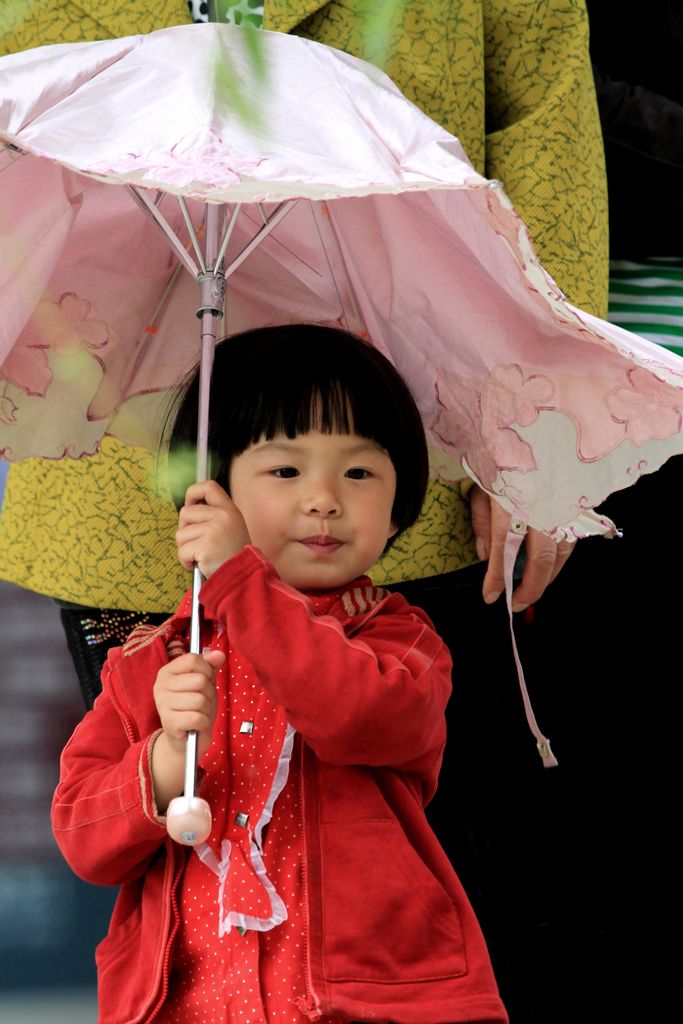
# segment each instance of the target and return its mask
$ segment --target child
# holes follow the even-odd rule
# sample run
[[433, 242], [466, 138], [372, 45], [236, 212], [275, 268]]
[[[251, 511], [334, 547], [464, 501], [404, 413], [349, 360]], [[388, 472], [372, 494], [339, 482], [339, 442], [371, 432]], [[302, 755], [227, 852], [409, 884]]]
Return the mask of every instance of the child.
[[[62, 756], [61, 779], [53, 803], [53, 826], [59, 846], [77, 874], [95, 884], [122, 885], [108, 935], [98, 949], [100, 1023], [292, 1024], [367, 1021], [425, 1024], [506, 1021], [479, 927], [454, 872], [426, 823], [423, 807], [434, 793], [445, 740], [444, 710], [450, 693], [450, 656], [425, 615], [398, 595], [374, 588], [364, 572], [419, 514], [427, 482], [427, 450], [419, 412], [402, 379], [378, 350], [334, 328], [300, 325], [256, 330], [225, 341], [217, 348], [212, 382], [210, 442], [214, 480], [189, 487], [176, 536], [181, 565], [198, 564], [206, 580], [201, 592], [204, 656], [187, 654], [190, 595], [164, 626], [138, 628], [121, 648], [111, 651], [103, 673], [103, 693], [73, 735]], [[198, 731], [201, 794], [213, 807], [212, 834], [195, 851], [174, 844], [166, 834], [164, 812], [183, 787], [185, 734]], [[195, 376], [176, 415], [170, 451], [194, 442], [198, 384]]]

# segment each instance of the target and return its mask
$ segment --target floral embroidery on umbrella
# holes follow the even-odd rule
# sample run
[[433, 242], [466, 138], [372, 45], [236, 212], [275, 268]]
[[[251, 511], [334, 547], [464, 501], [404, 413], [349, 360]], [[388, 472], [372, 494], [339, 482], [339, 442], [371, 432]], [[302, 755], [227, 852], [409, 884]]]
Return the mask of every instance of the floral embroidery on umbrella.
[[[439, 371], [436, 380], [437, 399], [441, 407], [433, 426], [434, 433], [459, 463], [464, 456], [471, 470], [484, 487], [491, 486], [498, 473], [498, 468], [480, 429], [480, 394], [474, 382], [447, 371]], [[459, 443], [458, 448], [446, 438], [458, 437]]]
[[641, 445], [652, 439], [663, 440], [677, 433], [681, 428], [681, 408], [683, 404], [683, 394], [672, 386], [661, 381], [649, 371], [643, 368], [634, 368], [628, 372], [629, 387], [622, 386], [616, 388], [606, 397], [607, 405], [614, 421], [625, 425], [626, 436], [634, 445]]
[[20, 335], [12, 351], [0, 368], [0, 377], [32, 395], [44, 396], [52, 378], [46, 352], [49, 348], [58, 356], [67, 357], [84, 350], [90, 353], [104, 368], [104, 364], [98, 354], [110, 341], [110, 332], [103, 321], [90, 316], [91, 303], [72, 292], [64, 292], [58, 300], [43, 299]]
[[[436, 381], [437, 397], [441, 407], [433, 428], [442, 443], [446, 444], [458, 460], [465, 459], [468, 466], [484, 487], [491, 488], [501, 470], [531, 471], [537, 467], [531, 446], [512, 429], [512, 424], [531, 425], [537, 418], [540, 410], [548, 404], [554, 393], [554, 386], [548, 378], [537, 374], [524, 375], [523, 369], [516, 363], [496, 367], [491, 375], [481, 384], [448, 371], [439, 371]], [[459, 451], [448, 440], [454, 437], [460, 438]]]
[[263, 158], [247, 158], [230, 146], [227, 140], [211, 128], [200, 126], [180, 139], [167, 155], [156, 154], [154, 158], [144, 151], [122, 155], [119, 159], [95, 162], [89, 165], [89, 170], [98, 174], [124, 174], [142, 167], [146, 171], [144, 179], [148, 184], [162, 178], [168, 184], [180, 189], [192, 187], [194, 195], [204, 194], [214, 188], [227, 188], [240, 182], [242, 176], [254, 175], [259, 167], [265, 162]]
[[531, 447], [510, 427], [515, 423], [526, 427], [535, 422], [541, 408], [547, 405], [554, 393], [554, 386], [547, 377], [537, 374], [531, 374], [525, 378], [522, 368], [515, 364], [496, 367], [491, 375], [484, 381], [481, 392], [482, 432], [500, 469], [515, 469], [525, 472], [537, 468]]

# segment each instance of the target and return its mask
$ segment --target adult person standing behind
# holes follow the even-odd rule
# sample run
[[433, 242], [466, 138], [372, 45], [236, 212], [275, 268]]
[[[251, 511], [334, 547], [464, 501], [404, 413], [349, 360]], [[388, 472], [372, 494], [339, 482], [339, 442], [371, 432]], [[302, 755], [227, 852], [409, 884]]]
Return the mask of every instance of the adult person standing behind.
[[[606, 202], [602, 148], [588, 48], [587, 23], [583, 0], [474, 0], [405, 0], [397, 4], [381, 56], [386, 71], [410, 99], [459, 138], [476, 170], [500, 181], [531, 231], [540, 260], [573, 304], [602, 316], [606, 309], [607, 249]], [[463, 876], [482, 921], [503, 995], [517, 1024], [524, 1024], [528, 989], [533, 988], [540, 899], [536, 821], [545, 816], [545, 773], [528, 738], [518, 698], [504, 606], [496, 598], [502, 590], [502, 545], [508, 517], [477, 488], [454, 488], [432, 481], [421, 520], [372, 572], [377, 582], [400, 584], [413, 602], [424, 606], [458, 654], [448, 748], [439, 803], [432, 806], [432, 823]], [[0, 530], [0, 576], [77, 606], [63, 611], [82, 672], [97, 680], [102, 653], [146, 613], [166, 613], [175, 606], [187, 583], [174, 558], [172, 504], [161, 502], [149, 484], [154, 456], [107, 438], [96, 456], [70, 463], [34, 460], [11, 468]], [[190, 20], [189, 9], [177, 0], [161, 6], [142, 0], [83, 0], [76, 6], [64, 1], [30, 9], [12, 25], [0, 11], [0, 26], [6, 51], [45, 43], [111, 37]], [[264, 28], [310, 37], [370, 60], [380, 60], [379, 49], [367, 30], [368, 0], [265, 0]], [[569, 550], [532, 531], [527, 542], [527, 569], [515, 595], [520, 609], [537, 599], [561, 566]], [[529, 890], [512, 899], [509, 877]], [[489, 558], [488, 574], [478, 560]]]

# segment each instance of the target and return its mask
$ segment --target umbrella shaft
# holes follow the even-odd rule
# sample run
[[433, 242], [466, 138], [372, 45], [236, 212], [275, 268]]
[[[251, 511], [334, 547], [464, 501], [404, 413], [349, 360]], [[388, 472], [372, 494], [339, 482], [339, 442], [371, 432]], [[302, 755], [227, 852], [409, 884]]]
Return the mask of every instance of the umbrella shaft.
[[[206, 240], [205, 263], [208, 272], [198, 276], [202, 296], [201, 319], [201, 345], [198, 418], [197, 427], [197, 483], [206, 480], [209, 474], [208, 455], [208, 432], [211, 373], [217, 333], [216, 322], [223, 314], [222, 304], [224, 288], [224, 278], [219, 268], [215, 266], [219, 247], [219, 232], [224, 210], [222, 206], [208, 205], [206, 216]], [[199, 567], [195, 565], [193, 569], [193, 584], [190, 641], [190, 653], [201, 654], [201, 614], [199, 595], [203, 580]], [[197, 757], [197, 732], [189, 732], [187, 738], [184, 783], [184, 797], [195, 796]]]
[[201, 289], [201, 344], [197, 438], [197, 465], [196, 478], [198, 482], [206, 480], [208, 476], [208, 433], [210, 388], [213, 357], [217, 334], [216, 320], [222, 317], [225, 280], [220, 268], [215, 265], [219, 249], [219, 235], [224, 209], [222, 205], [208, 204], [206, 214], [206, 238], [205, 261], [207, 273], [199, 275], [198, 281]]

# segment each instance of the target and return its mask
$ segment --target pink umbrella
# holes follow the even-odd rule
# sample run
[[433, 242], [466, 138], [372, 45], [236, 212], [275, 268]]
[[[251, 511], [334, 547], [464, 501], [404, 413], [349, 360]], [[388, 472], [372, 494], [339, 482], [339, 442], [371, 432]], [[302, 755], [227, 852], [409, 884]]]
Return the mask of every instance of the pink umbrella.
[[[265, 324], [306, 321], [337, 322], [366, 337], [393, 360], [414, 391], [433, 451], [433, 472], [451, 480], [469, 474], [511, 512], [518, 544], [528, 524], [561, 540], [615, 529], [592, 508], [610, 492], [626, 486], [682, 449], [683, 360], [569, 305], [536, 259], [528, 232], [499, 185], [476, 174], [457, 141], [408, 102], [378, 69], [338, 51], [298, 37], [263, 32], [262, 44], [269, 80], [262, 118], [246, 123], [234, 114], [220, 71], [228, 66], [246, 97], [258, 92], [239, 28], [207, 23], [109, 41], [45, 47], [0, 59], [0, 231], [0, 453], [7, 459], [76, 457], [93, 452], [107, 431], [129, 442], [154, 444], [160, 397], [202, 353], [202, 393], [206, 396], [217, 323], [224, 316], [228, 333]], [[198, 479], [206, 477], [206, 400], [200, 410]], [[185, 808], [194, 808], [194, 751], [188, 759]], [[202, 831], [182, 818], [177, 834]], [[192, 650], [198, 654], [198, 619], [194, 616]], [[195, 609], [201, 579], [195, 570]]]

